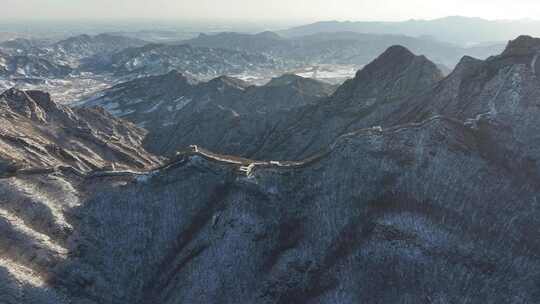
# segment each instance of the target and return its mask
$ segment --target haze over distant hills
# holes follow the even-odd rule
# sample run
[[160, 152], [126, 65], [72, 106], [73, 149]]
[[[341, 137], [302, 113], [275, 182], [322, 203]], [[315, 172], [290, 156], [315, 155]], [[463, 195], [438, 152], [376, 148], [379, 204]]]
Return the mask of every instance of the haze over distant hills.
[[302, 36], [287, 37], [273, 32], [263, 32], [255, 34], [233, 33], [229, 32], [214, 34], [201, 34], [196, 38], [188, 40], [182, 42], [193, 46], [219, 48], [263, 53], [281, 58], [299, 62], [310, 63], [353, 64], [359, 67], [370, 62], [391, 45], [402, 45], [419, 54], [425, 55], [437, 63], [452, 67], [465, 55], [471, 56], [483, 59], [496, 54], [503, 50], [506, 42], [498, 42], [486, 43], [472, 47], [465, 47], [447, 42], [442, 42], [431, 37], [413, 37], [400, 34], [375, 34], [336, 30], [327, 32], [323, 31]]
[[397, 22], [369, 22], [359, 21], [355, 22], [347, 21], [343, 22], [335, 21], [326, 21], [295, 27], [278, 32], [285, 36], [301, 36], [325, 32], [336, 32], [349, 31], [362, 33], [385, 34], [399, 34], [418, 37], [419, 36], [429, 36], [441, 41], [465, 45], [497, 41], [507, 41], [519, 35], [525, 35], [540, 36], [540, 21], [524, 20], [492, 21], [479, 18], [473, 18], [457, 16], [453, 16], [431, 20], [412, 20]]
[[146, 31], [144, 37], [161, 43], [153, 43], [133, 37], [133, 32], [118, 32], [114, 34], [83, 35], [72, 36], [59, 40], [47, 39], [46, 35], [38, 38], [16, 38], [0, 42], [0, 88], [41, 89], [48, 90], [58, 102], [67, 102], [85, 97], [107, 87], [133, 78], [164, 74], [174, 70], [206, 81], [222, 75], [238, 77], [254, 84], [263, 84], [283, 74], [296, 74], [306, 77], [314, 77], [337, 85], [354, 76], [355, 71], [371, 61], [391, 45], [403, 45], [418, 54], [425, 55], [439, 65], [445, 74], [450, 72], [454, 65], [465, 55], [483, 59], [498, 53], [504, 48], [505, 42], [487, 42], [470, 48], [453, 43], [439, 41], [431, 37], [414, 37], [401, 34], [376, 34], [347, 31], [333, 32], [319, 32], [303, 36], [286, 37], [281, 33], [267, 31], [258, 33], [222, 32], [202, 33], [192, 39], [171, 41], [170, 37], [163, 42], [161, 30]]

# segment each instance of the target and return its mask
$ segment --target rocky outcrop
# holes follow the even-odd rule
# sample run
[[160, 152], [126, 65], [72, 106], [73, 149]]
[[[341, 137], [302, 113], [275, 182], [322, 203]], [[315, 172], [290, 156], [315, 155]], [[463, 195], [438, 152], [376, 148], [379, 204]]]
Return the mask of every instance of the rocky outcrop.
[[335, 98], [351, 103], [368, 103], [370, 99], [376, 98], [380, 99], [372, 102], [386, 102], [411, 96], [424, 90], [444, 77], [436, 65], [423, 56], [416, 56], [409, 50], [401, 46], [392, 46], [376, 59], [357, 73], [356, 77], [345, 84], [336, 92]]
[[46, 92], [34, 91], [21, 91], [12, 88], [0, 95], [0, 123], [3, 127], [0, 133], [0, 158], [17, 162], [26, 167], [53, 168], [57, 166], [70, 166], [81, 171], [88, 171], [108, 166], [113, 163], [120, 167], [130, 168], [135, 167], [141, 169], [149, 168], [159, 163], [159, 159], [145, 152], [139, 148], [146, 132], [126, 122], [118, 120], [100, 108], [78, 109], [73, 110], [55, 103]]

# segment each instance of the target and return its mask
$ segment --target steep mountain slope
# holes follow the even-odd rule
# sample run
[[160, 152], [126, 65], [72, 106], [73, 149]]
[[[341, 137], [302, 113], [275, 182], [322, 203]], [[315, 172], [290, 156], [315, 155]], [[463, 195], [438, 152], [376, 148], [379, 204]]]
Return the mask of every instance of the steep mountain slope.
[[529, 36], [521, 36], [509, 43], [507, 47], [501, 55], [492, 57], [485, 61], [476, 60], [468, 57], [464, 58], [453, 72], [432, 91], [428, 91], [423, 95], [407, 102], [405, 106], [409, 110], [404, 113], [404, 119], [421, 119], [426, 116], [437, 114], [444, 115], [452, 115], [463, 120], [483, 115], [496, 117], [499, 112], [508, 113], [514, 111], [523, 114], [529, 111], [517, 111], [516, 106], [531, 106], [538, 95], [536, 84], [536, 76], [539, 71], [537, 60], [540, 53], [540, 40]]
[[[76, 243], [70, 250], [72, 258], [58, 264], [50, 281], [55, 290], [66, 290], [68, 299], [93, 303], [187, 303], [201, 301], [211, 303], [237, 303], [239, 299], [247, 303], [394, 303], [430, 301], [449, 302], [462, 301], [498, 303], [532, 303], [537, 296], [540, 267], [536, 255], [540, 245], [533, 235], [538, 232], [538, 184], [532, 179], [522, 180], [518, 169], [508, 170], [484, 157], [482, 151], [493, 148], [483, 141], [485, 134], [454, 120], [435, 118], [419, 124], [402, 126], [380, 132], [362, 131], [339, 138], [324, 155], [297, 167], [255, 167], [248, 177], [239, 172], [234, 158], [226, 156], [210, 159], [195, 155], [181, 156], [167, 169], [152, 172], [146, 177], [95, 180], [85, 185], [85, 193], [94, 193], [90, 199], [72, 210]], [[491, 136], [497, 136], [498, 128], [490, 125], [487, 129]]]
[[[86, 225], [98, 220], [98, 226], [111, 231], [121, 228], [116, 224], [134, 204], [146, 210], [155, 210], [150, 206], [144, 207], [148, 201], [157, 201], [166, 212], [143, 212], [145, 220], [135, 217], [127, 221], [134, 223], [159, 220], [160, 225], [130, 235], [118, 243], [129, 244], [127, 248], [115, 247], [115, 252], [128, 254], [124, 257], [111, 254], [105, 265], [114, 265], [113, 269], [98, 266], [94, 273], [110, 273], [111, 280], [94, 285], [103, 287], [96, 294], [109, 294], [132, 282], [123, 297], [126, 301], [171, 303], [196, 301], [234, 303], [239, 299], [251, 303], [290, 303], [294, 302], [321, 303], [401, 303], [405, 294], [410, 302], [421, 302], [427, 299], [450, 302], [462, 300], [511, 303], [517, 294], [523, 303], [534, 301], [539, 290], [535, 286], [540, 269], [534, 256], [539, 244], [529, 233], [538, 229], [538, 208], [534, 208], [538, 187], [528, 183], [517, 186], [512, 173], [484, 159], [477, 149], [485, 149], [474, 131], [452, 121], [434, 120], [421, 125], [407, 127], [376, 134], [357, 134], [342, 139], [327, 157], [301, 170], [257, 169], [250, 179], [237, 177], [226, 167], [194, 160], [171, 172], [155, 176], [146, 184], [136, 184], [123, 195], [112, 189], [96, 198], [93, 206], [80, 210], [87, 220]], [[95, 244], [94, 250], [106, 253], [117, 236], [105, 231], [105, 239], [90, 238], [87, 244]], [[125, 200], [117, 213], [106, 215], [100, 210], [121, 198]], [[93, 259], [95, 251], [81, 254], [79, 263]], [[137, 261], [138, 268], [124, 268], [122, 261]], [[148, 235], [159, 235], [159, 241], [147, 243]], [[159, 265], [157, 269], [144, 268], [145, 263]], [[144, 258], [134, 253], [151, 250]], [[92, 236], [91, 227], [81, 230]], [[177, 226], [177, 233], [168, 233]], [[390, 283], [393, 291], [387, 292]]]
[[281, 113], [316, 103], [333, 92], [334, 87], [325, 83], [292, 75], [286, 75], [274, 79], [264, 86], [250, 86], [244, 82], [230, 77], [220, 77], [205, 83], [198, 83], [174, 71], [164, 75], [137, 79], [114, 87], [101, 93], [96, 97], [84, 102], [84, 106], [102, 106], [118, 116], [133, 122], [150, 131], [145, 144], [151, 151], [172, 153], [191, 144], [200, 144], [212, 149], [221, 147], [218, 151], [233, 153], [239, 153], [245, 149], [253, 149], [253, 145], [248, 143], [268, 130], [268, 122], [277, 118]]
[[18, 166], [34, 168], [53, 168], [59, 166], [70, 166], [82, 172], [109, 166], [114, 162], [118, 167], [145, 169], [157, 164], [159, 159], [151, 155], [143, 153], [138, 149], [145, 135], [144, 131], [128, 123], [116, 119], [102, 109], [91, 108], [73, 110], [67, 107], [56, 104], [47, 93], [36, 91], [20, 91], [12, 89], [0, 94], [0, 123], [2, 127], [0, 134], [0, 158], [15, 162]]
[[140, 144], [146, 132], [126, 122], [119, 121], [101, 109], [79, 109], [73, 110], [55, 103], [48, 94], [38, 91], [20, 91], [12, 89], [0, 94], [0, 212], [0, 302], [9, 304], [20, 303], [72, 303], [63, 290], [52, 288], [51, 281], [56, 267], [70, 260], [72, 252], [69, 248], [75, 241], [73, 234], [74, 229], [68, 212], [77, 206], [86, 195], [77, 186], [83, 182], [96, 170], [109, 169], [137, 171], [148, 169], [160, 165], [160, 159], [144, 151]]
[[[332, 143], [339, 135], [359, 129], [378, 126], [410, 96], [416, 95], [434, 85], [443, 77], [435, 64], [422, 56], [416, 56], [403, 47], [396, 46], [390, 48], [377, 59], [358, 72], [355, 78], [346, 82], [330, 97], [317, 103], [287, 111], [281, 111], [262, 117], [255, 117], [251, 120], [242, 118], [231, 128], [243, 136], [243, 140], [237, 144], [238, 148], [234, 153], [250, 157], [279, 159], [308, 157]], [[231, 153], [227, 150], [222, 150], [223, 141], [218, 144], [204, 143], [216, 151]], [[210, 126], [202, 130], [214, 130]]]

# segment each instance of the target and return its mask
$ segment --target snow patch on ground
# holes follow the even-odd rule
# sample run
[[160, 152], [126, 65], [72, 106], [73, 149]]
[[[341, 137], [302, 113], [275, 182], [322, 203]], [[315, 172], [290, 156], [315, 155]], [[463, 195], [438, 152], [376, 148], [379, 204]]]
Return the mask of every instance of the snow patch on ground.
[[156, 111], [165, 101], [166, 100], [162, 100], [160, 101], [151, 108], [145, 111], [144, 113], [150, 113]]
[[104, 108], [110, 112], [112, 113], [115, 110], [120, 106], [120, 104], [116, 102], [109, 102], [111, 103], [107, 103], [103, 105], [103, 109]]
[[158, 172], [157, 170], [148, 173], [139, 175], [135, 178], [138, 183], [146, 183], [154, 177]]
[[177, 111], [181, 110], [183, 108], [191, 102], [193, 100], [190, 98], [185, 98], [185, 96], [182, 96], [173, 101], [174, 104], [175, 102], [175, 108], [173, 108]]
[[170, 122], [166, 122], [161, 125], [164, 127], [166, 127], [171, 126], [176, 124], [176, 122], [174, 121], [168, 121]]
[[122, 110], [118, 110], [118, 109], [116, 110], [107, 110], [113, 115], [119, 117], [127, 116], [127, 115], [135, 113], [136, 111], [132, 109]]

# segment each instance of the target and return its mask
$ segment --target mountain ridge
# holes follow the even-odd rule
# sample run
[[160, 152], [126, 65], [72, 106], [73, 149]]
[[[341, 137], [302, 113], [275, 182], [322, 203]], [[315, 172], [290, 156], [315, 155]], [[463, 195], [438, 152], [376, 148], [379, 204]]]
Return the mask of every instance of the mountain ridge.
[[[390, 34], [403, 34], [417, 37], [422, 36], [437, 37], [437, 39], [448, 42], [457, 43], [463, 45], [493, 41], [507, 41], [520, 35], [527, 34], [534, 36], [540, 36], [540, 32], [534, 30], [534, 25], [539, 23], [539, 21], [533, 21], [529, 22], [520, 20], [508, 21], [495, 20], [493, 21], [480, 18], [474, 18], [456, 16], [429, 20], [411, 20], [390, 22], [348, 21], [343, 22], [335, 21], [318, 22], [289, 29], [279, 32], [281, 34], [285, 36], [299, 36], [321, 32], [329, 32], [350, 31], [367, 33]], [[471, 27], [476, 30], [470, 31]]]

